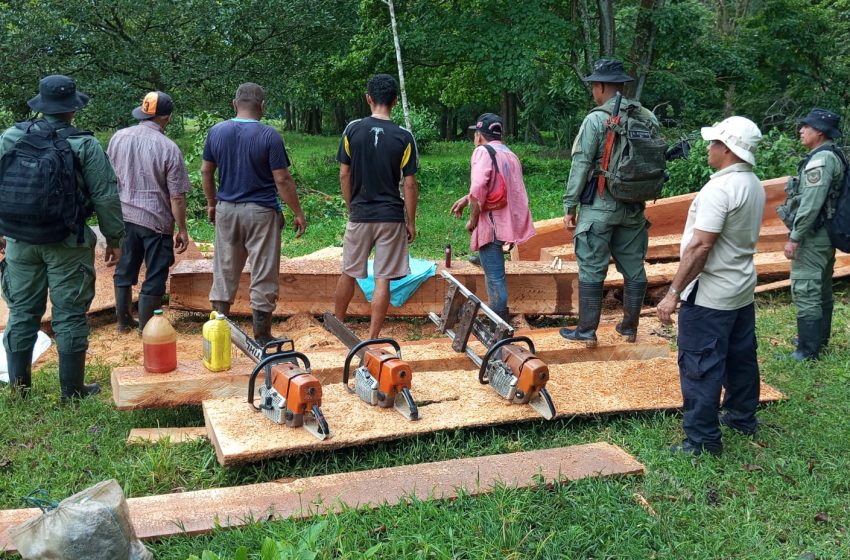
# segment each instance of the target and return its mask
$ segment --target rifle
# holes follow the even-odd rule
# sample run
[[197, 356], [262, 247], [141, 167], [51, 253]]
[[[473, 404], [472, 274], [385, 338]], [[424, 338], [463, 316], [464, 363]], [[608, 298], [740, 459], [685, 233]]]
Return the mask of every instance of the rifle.
[[621, 92], [617, 92], [615, 96], [614, 108], [611, 115], [605, 122], [607, 130], [608, 128], [597, 186], [599, 198], [603, 198], [603, 193], [606, 181], [606, 174], [610, 161], [611, 155], [617, 135], [613, 127], [620, 125], [621, 120], [619, 114], [622, 98]]

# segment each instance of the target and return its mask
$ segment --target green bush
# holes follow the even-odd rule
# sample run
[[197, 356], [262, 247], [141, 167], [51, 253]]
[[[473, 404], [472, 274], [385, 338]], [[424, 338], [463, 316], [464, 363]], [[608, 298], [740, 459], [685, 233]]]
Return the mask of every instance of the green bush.
[[[409, 106], [410, 113], [411, 131], [414, 135], [419, 152], [423, 152], [427, 151], [428, 146], [439, 139], [439, 132], [436, 115], [432, 111], [427, 108], [414, 105]], [[405, 122], [403, 110], [399, 102], [393, 109], [391, 114], [393, 121], [402, 126], [405, 126]]]

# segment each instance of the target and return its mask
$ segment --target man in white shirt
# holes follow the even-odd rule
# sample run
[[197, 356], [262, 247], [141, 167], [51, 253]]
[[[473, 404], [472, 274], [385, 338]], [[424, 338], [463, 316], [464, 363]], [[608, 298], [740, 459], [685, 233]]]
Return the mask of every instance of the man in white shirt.
[[[709, 165], [717, 171], [694, 199], [690, 208], [682, 240], [680, 265], [667, 294], [657, 307], [657, 314], [662, 323], [669, 324], [680, 300], [678, 344], [680, 379], [684, 405], [683, 427], [686, 436], [683, 442], [670, 448], [672, 452], [699, 455], [704, 452], [718, 456], [722, 451], [720, 424], [747, 435], [755, 434], [758, 425], [755, 414], [759, 398], [759, 371], [756, 354], [754, 295], [756, 276], [753, 258], [761, 224], [765, 201], [764, 189], [752, 169], [755, 162], [754, 152], [762, 134], [753, 121], [733, 115], [712, 127], [702, 127], [702, 137], [710, 142], [707, 149]], [[721, 388], [726, 389], [722, 405], [725, 415], [718, 416]]]

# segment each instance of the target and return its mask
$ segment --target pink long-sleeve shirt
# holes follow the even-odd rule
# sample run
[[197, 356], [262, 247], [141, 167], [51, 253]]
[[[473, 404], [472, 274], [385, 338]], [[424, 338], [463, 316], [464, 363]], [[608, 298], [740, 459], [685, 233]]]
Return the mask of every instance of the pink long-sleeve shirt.
[[[521, 164], [518, 158], [506, 145], [498, 141], [490, 141], [489, 145], [496, 150], [496, 160], [507, 187], [507, 197], [508, 203], [504, 208], [480, 213], [477, 225], [471, 234], [470, 249], [474, 251], [487, 244], [497, 240], [507, 243], [523, 243], [535, 234], [532, 217], [529, 209], [527, 192], [524, 184]], [[490, 188], [495, 170], [485, 146], [478, 146], [473, 152], [471, 160], [471, 185], [469, 195], [479, 201], [486, 199], [486, 194]]]

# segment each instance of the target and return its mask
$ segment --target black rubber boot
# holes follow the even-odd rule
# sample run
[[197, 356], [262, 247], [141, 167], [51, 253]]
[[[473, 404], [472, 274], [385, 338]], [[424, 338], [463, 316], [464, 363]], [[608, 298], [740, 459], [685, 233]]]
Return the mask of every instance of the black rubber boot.
[[576, 329], [560, 328], [560, 335], [568, 340], [582, 342], [588, 347], [595, 347], [597, 343], [596, 331], [600, 322], [604, 283], [585, 283], [579, 282], [579, 320]]
[[230, 303], [222, 301], [210, 301], [212, 310], [217, 312], [229, 318], [230, 308]]
[[828, 306], [824, 306], [821, 324], [821, 345], [820, 350], [823, 351], [828, 346], [831, 334], [833, 310], [835, 304], [831, 304]]
[[7, 352], [7, 366], [9, 377], [9, 383], [12, 390], [23, 396], [27, 395], [31, 386], [31, 379], [32, 357], [33, 350], [31, 347], [28, 351]]
[[624, 286], [623, 304], [624, 316], [623, 320], [616, 325], [616, 331], [623, 336], [626, 341], [632, 343], [636, 342], [637, 330], [645, 294], [647, 286], [647, 282], [633, 282], [625, 281]]
[[140, 334], [153, 315], [154, 311], [161, 308], [162, 304], [162, 296], [160, 295], [155, 296], [143, 294], [140, 294], [138, 307], [139, 317], [138, 326]]
[[114, 286], [116, 310], [117, 326], [119, 332], [126, 333], [131, 331], [139, 326], [138, 322], [133, 319], [132, 312], [132, 286], [121, 287]]
[[86, 352], [82, 351], [80, 352], [59, 352], [59, 374], [61, 389], [62, 400], [66, 402], [71, 399], [82, 398], [98, 394], [102, 391], [98, 383], [88, 384], [84, 384]]
[[797, 317], [798, 337], [797, 349], [790, 355], [792, 359], [799, 361], [810, 360], [817, 360], [821, 346], [822, 326], [822, 319], [817, 320], [803, 319]]
[[273, 340], [271, 333], [271, 329], [272, 313], [254, 310], [252, 310], [254, 340], [260, 345], [262, 346]]

